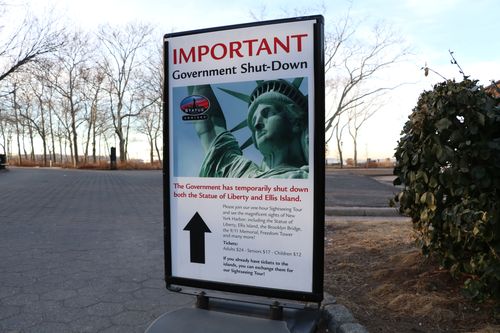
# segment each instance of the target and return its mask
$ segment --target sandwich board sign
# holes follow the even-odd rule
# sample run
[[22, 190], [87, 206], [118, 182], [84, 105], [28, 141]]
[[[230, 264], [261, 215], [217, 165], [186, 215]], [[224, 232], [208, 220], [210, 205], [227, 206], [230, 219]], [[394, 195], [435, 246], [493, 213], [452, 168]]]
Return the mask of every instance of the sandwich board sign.
[[303, 17], [167, 34], [164, 39], [164, 198], [165, 276], [167, 287], [191, 287], [302, 301], [321, 301], [323, 296], [324, 196], [324, 87], [323, 16]]

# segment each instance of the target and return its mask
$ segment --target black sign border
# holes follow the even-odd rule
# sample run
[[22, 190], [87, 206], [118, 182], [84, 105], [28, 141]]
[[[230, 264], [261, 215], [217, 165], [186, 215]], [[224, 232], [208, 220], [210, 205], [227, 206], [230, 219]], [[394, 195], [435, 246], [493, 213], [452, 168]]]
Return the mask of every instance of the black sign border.
[[[321, 302], [323, 297], [324, 251], [325, 163], [325, 137], [324, 128], [325, 106], [324, 44], [324, 18], [320, 15], [299, 17], [226, 26], [172, 33], [165, 35], [163, 53], [164, 60], [163, 113], [164, 118], [163, 131], [163, 186], [164, 230], [164, 257], [166, 289], [180, 291], [176, 286], [182, 286], [267, 297], [309, 302]], [[218, 31], [229, 30], [251, 27], [311, 20], [315, 20], [314, 27], [314, 79], [315, 95], [314, 108], [315, 112], [314, 121], [314, 177], [313, 184], [314, 188], [313, 203], [313, 266], [312, 291], [308, 292], [252, 286], [178, 277], [172, 276], [170, 209], [170, 174], [168, 169], [170, 165], [169, 124], [169, 104], [167, 99], [169, 90], [168, 45], [168, 38]]]

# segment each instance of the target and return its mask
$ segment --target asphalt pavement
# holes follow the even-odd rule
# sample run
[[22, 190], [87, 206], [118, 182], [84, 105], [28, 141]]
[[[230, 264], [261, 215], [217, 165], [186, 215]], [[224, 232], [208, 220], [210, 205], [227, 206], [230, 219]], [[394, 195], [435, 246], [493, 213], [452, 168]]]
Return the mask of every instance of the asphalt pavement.
[[76, 170], [11, 168], [8, 172], [0, 172], [0, 332], [51, 332], [143, 332], [152, 321], [164, 313], [192, 303], [193, 297], [167, 291], [164, 282], [163, 257], [163, 235], [161, 173], [148, 171], [82, 171]]
[[[163, 251], [162, 177], [161, 171], [95, 171], [35, 168], [11, 168], [0, 173], [0, 332], [143, 332], [151, 322], [165, 312], [193, 304], [193, 297], [167, 291], [164, 284]], [[347, 215], [373, 210], [388, 211], [387, 203], [395, 191], [394, 187], [367, 175], [328, 172], [326, 178], [326, 198], [327, 213]]]
[[389, 207], [389, 200], [398, 192], [398, 188], [391, 184], [394, 177], [388, 175], [390, 171], [386, 169], [377, 174], [371, 175], [355, 169], [347, 169], [343, 170], [326, 171], [325, 179], [325, 207], [372, 207], [385, 208]]

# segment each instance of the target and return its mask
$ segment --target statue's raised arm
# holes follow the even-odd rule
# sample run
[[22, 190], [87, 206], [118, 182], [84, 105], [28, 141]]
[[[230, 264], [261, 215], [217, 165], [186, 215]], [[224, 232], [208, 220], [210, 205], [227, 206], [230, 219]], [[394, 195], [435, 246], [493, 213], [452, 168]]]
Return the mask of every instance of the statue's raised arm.
[[207, 151], [216, 136], [227, 130], [226, 120], [220, 106], [210, 85], [199, 85], [188, 87], [188, 93], [191, 95], [200, 95], [206, 97], [210, 102], [210, 106], [206, 114], [209, 117], [205, 120], [197, 120], [194, 124], [195, 129], [205, 152]]

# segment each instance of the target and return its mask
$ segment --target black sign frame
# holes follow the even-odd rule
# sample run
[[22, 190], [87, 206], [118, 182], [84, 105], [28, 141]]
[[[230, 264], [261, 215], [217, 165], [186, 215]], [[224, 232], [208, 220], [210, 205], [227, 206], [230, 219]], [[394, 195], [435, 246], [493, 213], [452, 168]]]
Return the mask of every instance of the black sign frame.
[[[325, 106], [324, 44], [324, 17], [319, 15], [300, 17], [226, 26], [166, 34], [164, 41], [164, 65], [163, 112], [164, 116], [163, 135], [164, 162], [163, 171], [164, 233], [164, 262], [166, 287], [170, 290], [180, 291], [183, 286], [208, 290], [212, 290], [267, 297], [293, 300], [307, 302], [321, 302], [323, 298], [324, 248], [324, 238], [325, 162], [325, 150], [324, 146], [325, 138], [324, 128]], [[169, 170], [170, 161], [169, 124], [170, 126], [168, 97], [169, 87], [169, 65], [168, 43], [167, 39], [189, 35], [226, 30], [234, 30], [262, 25], [271, 25], [275, 24], [315, 20], [314, 27], [314, 83], [315, 91], [314, 108], [315, 112], [314, 121], [314, 165], [313, 226], [312, 287], [312, 292], [305, 292], [290, 290], [260, 287], [172, 276], [171, 243], [172, 245], [171, 225], [170, 188], [171, 182]]]

